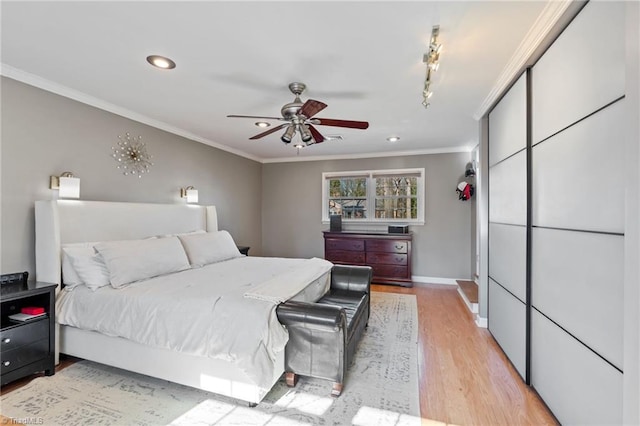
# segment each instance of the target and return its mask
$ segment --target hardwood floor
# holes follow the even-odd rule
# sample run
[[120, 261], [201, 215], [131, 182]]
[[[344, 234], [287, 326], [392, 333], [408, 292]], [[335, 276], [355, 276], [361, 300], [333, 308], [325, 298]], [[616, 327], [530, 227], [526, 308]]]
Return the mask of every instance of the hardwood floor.
[[[451, 424], [458, 425], [554, 425], [558, 423], [534, 391], [526, 386], [500, 349], [488, 331], [477, 327], [454, 286], [420, 284], [412, 288], [378, 285], [372, 285], [373, 291], [413, 294], [417, 296], [419, 325], [418, 347], [420, 406], [423, 425]], [[35, 375], [2, 387], [1, 394], [20, 388], [37, 376]], [[74, 359], [67, 358], [57, 367], [57, 371], [73, 363]], [[9, 420], [0, 416], [0, 422]]]
[[412, 288], [376, 285], [371, 286], [373, 291], [415, 294], [417, 298], [419, 323], [418, 350], [420, 397], [420, 407], [424, 425], [431, 425], [439, 423], [461, 425], [557, 425], [557, 421], [534, 391], [526, 386], [488, 331], [477, 327], [469, 311], [462, 301], [455, 286], [421, 284]]

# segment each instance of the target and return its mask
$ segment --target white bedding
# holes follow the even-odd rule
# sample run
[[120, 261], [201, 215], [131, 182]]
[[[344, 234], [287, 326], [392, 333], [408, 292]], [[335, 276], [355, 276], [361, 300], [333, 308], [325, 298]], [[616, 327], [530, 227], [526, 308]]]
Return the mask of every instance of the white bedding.
[[[265, 282], [277, 282], [277, 275], [290, 278], [295, 270], [305, 267], [310, 260], [254, 257], [242, 257], [134, 283], [118, 290], [108, 286], [93, 291], [84, 286], [75, 287], [72, 291], [62, 290], [58, 296], [56, 319], [61, 324], [99, 332], [107, 335], [123, 337], [149, 346], [165, 348], [201, 356], [223, 359], [234, 363], [258, 384], [268, 383], [273, 376], [275, 353], [282, 350], [288, 339], [287, 332], [278, 321], [275, 311], [277, 303], [243, 296]], [[310, 287], [312, 295], [302, 290], [310, 284], [309, 280], [299, 283], [299, 298], [306, 300], [321, 297], [328, 285], [328, 272], [332, 265], [326, 261], [327, 270], [315, 278]]]

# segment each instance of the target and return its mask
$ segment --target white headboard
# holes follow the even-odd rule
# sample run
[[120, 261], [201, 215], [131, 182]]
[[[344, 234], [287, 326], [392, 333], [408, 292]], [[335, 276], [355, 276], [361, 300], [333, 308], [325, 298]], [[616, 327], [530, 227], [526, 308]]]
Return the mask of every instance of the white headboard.
[[71, 243], [134, 239], [166, 234], [172, 234], [203, 230], [210, 232], [218, 230], [216, 207], [211, 206], [89, 201], [66, 200], [36, 201], [35, 208], [36, 230], [36, 280], [60, 284], [61, 278], [61, 244]]

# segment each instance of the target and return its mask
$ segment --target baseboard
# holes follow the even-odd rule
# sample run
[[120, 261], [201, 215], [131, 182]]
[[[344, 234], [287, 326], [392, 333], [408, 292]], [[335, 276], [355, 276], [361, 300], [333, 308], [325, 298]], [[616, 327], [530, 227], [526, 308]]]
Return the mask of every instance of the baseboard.
[[420, 284], [437, 284], [452, 285], [457, 286], [456, 279], [439, 277], [435, 277], [417, 276], [413, 275], [411, 280], [415, 283]]
[[488, 322], [487, 318], [481, 317], [478, 315], [476, 315], [476, 319], [475, 322], [478, 328], [488, 328]]

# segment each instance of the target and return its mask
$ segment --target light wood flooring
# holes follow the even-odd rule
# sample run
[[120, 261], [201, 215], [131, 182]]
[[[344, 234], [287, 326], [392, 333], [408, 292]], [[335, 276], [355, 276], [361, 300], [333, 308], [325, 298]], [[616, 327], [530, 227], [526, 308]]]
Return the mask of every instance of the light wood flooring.
[[[412, 289], [393, 286], [373, 285], [373, 291], [413, 294], [417, 296], [419, 325], [418, 347], [420, 407], [423, 425], [455, 424], [460, 425], [557, 425], [558, 423], [535, 392], [524, 384], [516, 371], [506, 358], [488, 331], [477, 327], [454, 286], [420, 284]], [[5, 394], [22, 386], [39, 376], [35, 375], [2, 387], [1, 393]], [[57, 367], [57, 371], [73, 363], [74, 359], [66, 359]], [[0, 415], [0, 423], [11, 424], [10, 420]]]
[[416, 287], [408, 288], [374, 285], [373, 291], [397, 292], [416, 295], [419, 321], [418, 352], [420, 396], [420, 406], [423, 425], [449, 424], [462, 425], [558, 425], [556, 420], [535, 392], [524, 383], [488, 331], [477, 327], [459, 294], [456, 286], [420, 284]]

